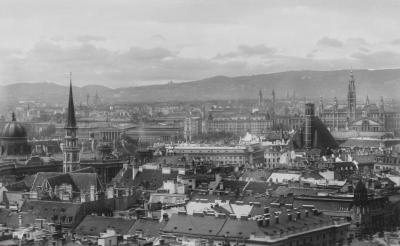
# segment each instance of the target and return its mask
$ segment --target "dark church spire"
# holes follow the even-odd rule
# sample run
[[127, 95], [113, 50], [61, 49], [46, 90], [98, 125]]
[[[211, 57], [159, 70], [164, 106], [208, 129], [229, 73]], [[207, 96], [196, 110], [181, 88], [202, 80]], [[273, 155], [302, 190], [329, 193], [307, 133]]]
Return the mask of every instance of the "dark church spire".
[[66, 128], [76, 128], [77, 126], [76, 122], [74, 104], [73, 100], [72, 83], [72, 73], [70, 73], [70, 84], [69, 97], [68, 106], [67, 117], [67, 121]]

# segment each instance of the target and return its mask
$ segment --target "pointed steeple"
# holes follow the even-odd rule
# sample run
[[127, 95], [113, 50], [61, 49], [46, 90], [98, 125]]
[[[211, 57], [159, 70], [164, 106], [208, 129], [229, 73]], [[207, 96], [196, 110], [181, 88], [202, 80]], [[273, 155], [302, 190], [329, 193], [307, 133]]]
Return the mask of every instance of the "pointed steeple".
[[370, 103], [368, 95], [367, 94], [365, 105], [366, 103], [365, 107], [366, 106], [370, 105]]
[[12, 112], [12, 121], [15, 122], [16, 121], [16, 117], [14, 112]]
[[73, 100], [72, 83], [72, 73], [70, 73], [70, 84], [69, 97], [68, 106], [67, 117], [67, 121], [66, 128], [76, 128], [77, 126], [76, 122], [74, 104]]

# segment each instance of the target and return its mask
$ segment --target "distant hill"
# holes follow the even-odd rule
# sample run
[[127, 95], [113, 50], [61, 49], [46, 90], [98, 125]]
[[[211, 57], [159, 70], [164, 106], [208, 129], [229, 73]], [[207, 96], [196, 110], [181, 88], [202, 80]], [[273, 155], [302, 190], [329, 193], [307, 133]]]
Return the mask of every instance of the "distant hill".
[[[74, 88], [75, 103], [86, 103], [86, 94], [90, 94], [91, 101], [97, 91], [102, 100], [109, 102], [148, 102], [171, 101], [214, 100], [221, 99], [242, 99], [257, 98], [259, 89], [263, 90], [264, 98], [269, 98], [274, 87], [278, 98], [286, 97], [288, 92], [291, 96], [294, 90], [297, 97], [317, 98], [321, 96], [330, 99], [336, 96], [340, 99], [346, 97], [349, 74], [349, 70], [338, 70], [336, 71], [290, 71], [277, 73], [235, 77], [218, 76], [190, 82], [113, 89], [102, 86], [92, 85]], [[363, 101], [367, 94], [371, 99], [376, 99], [382, 95], [386, 98], [397, 98], [400, 93], [400, 69], [387, 69], [383, 70], [354, 70], [358, 100]], [[67, 87], [52, 83], [19, 83], [0, 87], [1, 96], [0, 100], [10, 102], [25, 100], [32, 100], [50, 103], [64, 103], [67, 99]]]

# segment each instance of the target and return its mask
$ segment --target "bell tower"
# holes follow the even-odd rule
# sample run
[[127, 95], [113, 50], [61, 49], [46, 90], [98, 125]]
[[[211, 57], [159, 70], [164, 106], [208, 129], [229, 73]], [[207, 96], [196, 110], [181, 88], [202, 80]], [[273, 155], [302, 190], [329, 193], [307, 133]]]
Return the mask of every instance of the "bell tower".
[[69, 96], [67, 116], [67, 121], [65, 126], [66, 134], [64, 140], [64, 147], [63, 152], [64, 156], [63, 163], [63, 172], [66, 173], [74, 171], [80, 169], [80, 159], [79, 155], [80, 153], [80, 149], [78, 145], [78, 139], [76, 135], [78, 127], [76, 122], [74, 104], [73, 100], [72, 85], [72, 75], [70, 72], [70, 81]]

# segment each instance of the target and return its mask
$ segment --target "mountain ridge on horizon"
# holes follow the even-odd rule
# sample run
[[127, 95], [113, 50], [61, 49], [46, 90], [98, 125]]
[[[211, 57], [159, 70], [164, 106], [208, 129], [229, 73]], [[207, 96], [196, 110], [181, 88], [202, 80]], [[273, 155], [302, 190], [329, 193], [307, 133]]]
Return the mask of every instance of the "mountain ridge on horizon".
[[[85, 102], [87, 93], [92, 99], [97, 92], [100, 98], [105, 102], [113, 103], [124, 102], [152, 102], [175, 101], [196, 101], [217, 100], [254, 99], [258, 98], [258, 90], [262, 90], [265, 98], [270, 98], [272, 89], [276, 92], [278, 98], [282, 98], [294, 91], [298, 97], [317, 98], [321, 96], [327, 99], [344, 98], [346, 93], [350, 70], [332, 70], [328, 71], [308, 70], [295, 70], [282, 72], [232, 77], [223, 75], [219, 75], [199, 80], [174, 83], [132, 86], [113, 88], [102, 85], [91, 84], [80, 87], [74, 85], [74, 95], [76, 103]], [[353, 71], [355, 77], [358, 100], [364, 97], [377, 98], [381, 96], [388, 98], [396, 98], [400, 90], [400, 69], [359, 69]], [[64, 103], [67, 96], [67, 87], [54, 82], [22, 82], [0, 86], [2, 102], [23, 101], [39, 101], [49, 103]]]

